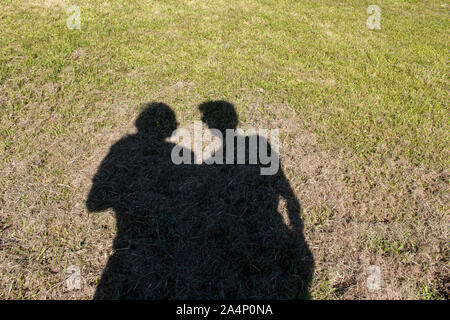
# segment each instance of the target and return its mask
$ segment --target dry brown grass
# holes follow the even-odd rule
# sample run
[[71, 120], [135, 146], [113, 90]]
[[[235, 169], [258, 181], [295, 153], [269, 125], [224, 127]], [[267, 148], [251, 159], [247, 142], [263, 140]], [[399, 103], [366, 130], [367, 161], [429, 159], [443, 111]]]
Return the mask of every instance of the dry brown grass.
[[[294, 117], [291, 109], [283, 105], [265, 105], [259, 94], [250, 97], [247, 114], [240, 105], [241, 128], [281, 128], [281, 159], [285, 173], [303, 209], [301, 217], [305, 224], [304, 235], [314, 258], [315, 271], [311, 293], [314, 298], [373, 298], [380, 299], [417, 298], [424, 286], [441, 297], [448, 297], [448, 269], [445, 262], [448, 256], [448, 217], [444, 210], [448, 200], [448, 172], [428, 171], [412, 166], [402, 159], [387, 159], [381, 164], [359, 159], [342, 149], [324, 150], [318, 148], [316, 135], [304, 129], [300, 115]], [[112, 241], [116, 235], [113, 211], [109, 210], [104, 213], [88, 214], [85, 205], [93, 176], [111, 146], [124, 135], [136, 133], [133, 123], [134, 114], [122, 104], [116, 104], [115, 111], [102, 114], [102, 119], [120, 119], [121, 125], [113, 128], [104, 127], [98, 128], [94, 118], [73, 130], [70, 140], [66, 137], [47, 142], [46, 135], [35, 135], [30, 143], [48, 146], [43, 150], [38, 150], [33, 157], [21, 158], [19, 153], [8, 168], [2, 168], [2, 191], [1, 232], [2, 287], [1, 291], [2, 298], [92, 298], [109, 257], [113, 254]], [[84, 283], [81, 291], [68, 291], [65, 284], [67, 265], [80, 265]], [[376, 292], [369, 292], [365, 284], [367, 267], [374, 264], [382, 269], [382, 289]], [[199, 112], [193, 107], [187, 116], [179, 115], [183, 125], [189, 127], [190, 119], [198, 118]], [[185, 86], [177, 84], [157, 96], [183, 94]], [[49, 83], [41, 92], [54, 92], [58, 86]], [[30, 125], [24, 118], [20, 125], [25, 136]], [[280, 201], [279, 211], [280, 217], [286, 217], [286, 206]]]
[[[449, 202], [448, 184], [449, 170], [433, 171], [415, 167], [403, 159], [385, 159], [378, 161], [358, 158], [342, 149], [321, 150], [317, 146], [317, 135], [302, 129], [301, 115], [289, 116], [292, 112], [288, 107], [267, 105], [261, 102], [254, 102], [256, 109], [261, 108], [270, 112], [269, 121], [259, 120], [251, 121], [252, 125], [279, 127], [285, 134], [282, 144], [282, 162], [302, 206], [305, 223], [305, 233], [314, 256], [316, 268], [315, 290], [320, 291], [320, 298], [352, 299], [356, 297], [374, 299], [413, 299], [422, 294], [427, 298], [423, 288], [435, 288], [441, 297], [448, 297], [449, 292], [447, 259], [448, 255], [448, 215], [445, 209]], [[366, 286], [367, 268], [370, 264], [380, 266], [382, 273], [382, 289], [371, 293]], [[253, 113], [252, 119], [260, 117], [260, 113]]]

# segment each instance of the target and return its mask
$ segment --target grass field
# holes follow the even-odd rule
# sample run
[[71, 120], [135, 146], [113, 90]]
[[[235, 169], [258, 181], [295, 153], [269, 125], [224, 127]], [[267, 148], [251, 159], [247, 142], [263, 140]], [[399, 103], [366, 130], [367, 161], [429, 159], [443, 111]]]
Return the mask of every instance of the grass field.
[[[86, 199], [98, 166], [113, 144], [125, 135], [135, 132], [134, 121], [146, 102], [162, 102], [174, 109], [181, 127], [201, 118], [197, 106], [208, 100], [225, 100], [235, 105], [242, 127], [281, 128], [280, 152], [284, 171], [301, 205], [305, 237], [314, 258], [315, 269], [309, 296], [313, 299], [449, 299], [449, 277], [449, 56], [450, 6], [441, 1], [398, 0], [202, 1], [1, 0], [0, 12], [0, 299], [91, 299], [107, 262], [113, 251], [112, 243], [116, 233], [113, 210], [91, 215], [86, 208]], [[80, 290], [67, 290], [66, 271], [69, 265], [80, 266], [83, 282]], [[381, 30], [370, 30], [366, 25], [367, 7], [373, 3], [381, 7]], [[369, 291], [366, 284], [369, 265], [377, 265], [381, 271], [381, 289]], [[70, 4], [80, 6], [81, 28], [70, 30], [66, 24]]]

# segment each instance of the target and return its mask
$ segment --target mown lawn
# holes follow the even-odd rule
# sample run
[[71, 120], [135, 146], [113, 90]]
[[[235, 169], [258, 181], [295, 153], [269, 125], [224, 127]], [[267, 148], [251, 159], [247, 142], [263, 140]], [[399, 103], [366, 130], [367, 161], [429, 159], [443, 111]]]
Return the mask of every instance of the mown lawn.
[[[174, 109], [181, 125], [199, 119], [197, 106], [207, 100], [225, 100], [235, 104], [243, 125], [266, 128], [268, 123], [283, 130], [281, 153], [287, 175], [303, 208], [304, 233], [315, 259], [315, 274], [310, 292], [313, 299], [448, 299], [449, 161], [449, 7], [442, 1], [397, 0], [361, 1], [354, 0], [284, 1], [196, 1], [2, 0], [0, 9], [0, 299], [30, 299], [91, 298], [109, 255], [115, 233], [114, 216], [110, 213], [88, 214], [85, 203], [92, 177], [111, 145], [125, 134], [133, 131], [133, 122], [144, 104], [151, 101], [162, 101]], [[69, 265], [80, 266], [84, 282], [81, 290], [71, 291], [66, 288], [66, 270]], [[366, 287], [367, 269], [371, 265], [379, 266], [382, 273], [382, 288], [372, 292]], [[381, 7], [381, 30], [371, 30], [366, 26], [367, 8], [371, 3]], [[81, 30], [71, 30], [66, 26], [67, 8], [75, 3], [81, 9]]]

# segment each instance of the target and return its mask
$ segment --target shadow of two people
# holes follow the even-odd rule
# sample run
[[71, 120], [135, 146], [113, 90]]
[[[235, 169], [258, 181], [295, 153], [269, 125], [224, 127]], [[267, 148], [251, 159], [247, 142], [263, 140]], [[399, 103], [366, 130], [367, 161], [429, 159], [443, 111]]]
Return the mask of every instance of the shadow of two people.
[[[178, 126], [173, 110], [163, 103], [152, 103], [147, 105], [135, 122], [138, 132], [123, 138], [113, 145], [96, 173], [86, 204], [90, 212], [100, 211], [111, 208], [115, 211], [117, 222], [117, 235], [113, 243], [114, 253], [110, 258], [99, 282], [94, 299], [293, 299], [306, 298], [313, 271], [313, 258], [304, 239], [300, 217], [301, 208], [282, 170], [273, 175], [260, 175], [261, 163], [240, 165], [221, 164], [175, 165], [171, 159], [171, 152], [175, 145], [165, 141]], [[209, 127], [221, 130], [236, 128], [239, 121], [233, 105], [224, 101], [202, 103], [199, 108], [202, 113], [202, 119]], [[278, 211], [280, 198], [284, 199], [287, 222]], [[191, 150], [185, 148], [181, 151], [194, 156]]]

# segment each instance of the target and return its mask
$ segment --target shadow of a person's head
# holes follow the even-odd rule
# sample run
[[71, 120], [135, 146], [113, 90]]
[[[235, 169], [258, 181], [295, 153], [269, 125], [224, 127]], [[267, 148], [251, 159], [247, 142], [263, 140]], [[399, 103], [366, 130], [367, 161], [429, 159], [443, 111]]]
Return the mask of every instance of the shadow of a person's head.
[[219, 100], [217, 101], [210, 101], [200, 104], [199, 109], [202, 114], [202, 121], [211, 129], [217, 129], [224, 133], [226, 129], [236, 129], [239, 122], [237, 114], [234, 105], [226, 101]]
[[135, 122], [135, 125], [138, 130], [138, 134], [143, 135], [149, 135], [149, 134], [157, 136], [159, 138], [164, 138], [169, 137], [178, 125], [174, 111], [167, 105], [163, 103], [149, 103], [144, 106], [143, 111], [139, 115]]

